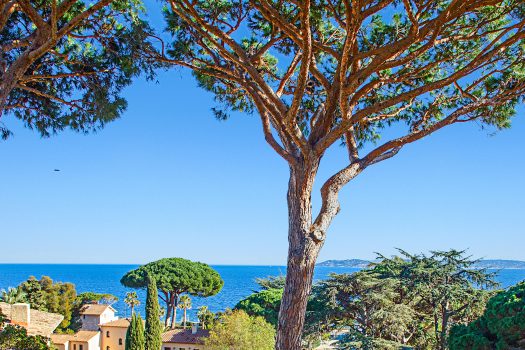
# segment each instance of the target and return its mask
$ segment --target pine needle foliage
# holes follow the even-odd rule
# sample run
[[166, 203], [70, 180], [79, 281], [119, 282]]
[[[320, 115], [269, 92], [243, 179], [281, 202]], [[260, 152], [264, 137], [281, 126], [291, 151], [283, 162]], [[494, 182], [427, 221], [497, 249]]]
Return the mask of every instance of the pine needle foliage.
[[157, 288], [156, 282], [154, 276], [148, 276], [147, 278], [148, 282], [147, 287], [146, 310], [145, 339], [145, 350], [159, 350], [161, 347], [161, 341], [162, 327], [160, 321], [160, 309]]
[[133, 314], [131, 318], [130, 326], [128, 328], [126, 335], [125, 350], [145, 350], [145, 346], [144, 325], [142, 319], [139, 314]]

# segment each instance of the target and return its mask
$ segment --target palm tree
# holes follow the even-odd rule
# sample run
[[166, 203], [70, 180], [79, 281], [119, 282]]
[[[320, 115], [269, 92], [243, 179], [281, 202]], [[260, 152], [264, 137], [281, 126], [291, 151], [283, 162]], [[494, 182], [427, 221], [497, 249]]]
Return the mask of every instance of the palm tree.
[[131, 316], [133, 316], [135, 307], [140, 305], [140, 300], [139, 300], [136, 292], [135, 291], [131, 291], [131, 292], [126, 293], [126, 297], [125, 297], [124, 301], [131, 309]]
[[24, 292], [19, 288], [17, 288], [9, 287], [7, 291], [3, 290], [0, 291], [0, 301], [2, 301], [6, 303], [11, 304], [26, 302], [27, 301], [26, 297], [26, 293]]
[[201, 324], [202, 329], [206, 329], [206, 323], [212, 316], [213, 318], [213, 313], [211, 312], [207, 306], [200, 306], [198, 309], [197, 316]]
[[184, 295], [180, 297], [179, 301], [178, 308], [182, 309], [184, 313], [183, 320], [183, 327], [186, 328], [187, 318], [187, 310], [191, 309], [192, 308], [192, 304], [191, 299], [188, 295]]

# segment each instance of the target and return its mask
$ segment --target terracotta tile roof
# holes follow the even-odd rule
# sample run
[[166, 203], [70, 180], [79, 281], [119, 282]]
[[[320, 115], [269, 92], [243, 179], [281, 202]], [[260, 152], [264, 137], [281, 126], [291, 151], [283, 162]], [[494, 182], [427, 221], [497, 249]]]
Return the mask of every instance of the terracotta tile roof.
[[123, 319], [120, 319], [109, 322], [102, 324], [101, 324], [98, 326], [105, 327], [111, 327], [128, 328], [130, 324], [130, 320], [126, 318], [121, 318]]
[[70, 336], [70, 341], [82, 342], [86, 342], [90, 340], [94, 337], [100, 334], [100, 332], [96, 331], [80, 331]]
[[[30, 321], [29, 325], [22, 325], [26, 328], [29, 335], [40, 335], [45, 337], [49, 337], [54, 331], [62, 321], [64, 317], [59, 314], [52, 313], [30, 309]], [[6, 303], [0, 302], [0, 310], [10, 321], [11, 315], [11, 305]]]
[[194, 344], [203, 344], [202, 338], [205, 338], [209, 336], [209, 331], [202, 329], [198, 329], [196, 333], [192, 334], [192, 329], [187, 329], [185, 330], [173, 330], [166, 332], [162, 334], [162, 342], [167, 343], [171, 343]]
[[96, 316], [103, 314], [109, 307], [113, 312], [117, 311], [114, 308], [109, 305], [105, 304], [86, 304], [82, 309], [80, 313], [82, 315], [98, 315]]
[[73, 335], [67, 334], [52, 334], [50, 337], [52, 343], [55, 344], [65, 344], [70, 341], [73, 337]]
[[52, 334], [50, 338], [51, 338], [51, 342], [54, 344], [66, 344], [66, 343], [71, 341], [76, 342], [87, 342], [93, 338], [94, 337], [100, 334], [98, 331], [80, 331], [74, 334]]

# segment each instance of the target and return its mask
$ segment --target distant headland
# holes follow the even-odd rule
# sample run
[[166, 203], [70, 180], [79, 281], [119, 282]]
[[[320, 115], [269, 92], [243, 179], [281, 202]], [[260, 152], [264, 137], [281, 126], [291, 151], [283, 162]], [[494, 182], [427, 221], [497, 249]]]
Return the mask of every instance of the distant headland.
[[[492, 260], [486, 259], [488, 260], [481, 260], [475, 264], [475, 268], [498, 269], [525, 269], [525, 261], [511, 260], [504, 260], [500, 259]], [[368, 266], [372, 261], [357, 259], [348, 259], [346, 260], [328, 260], [317, 264], [317, 266], [324, 267], [334, 267], [357, 268], [364, 268]]]

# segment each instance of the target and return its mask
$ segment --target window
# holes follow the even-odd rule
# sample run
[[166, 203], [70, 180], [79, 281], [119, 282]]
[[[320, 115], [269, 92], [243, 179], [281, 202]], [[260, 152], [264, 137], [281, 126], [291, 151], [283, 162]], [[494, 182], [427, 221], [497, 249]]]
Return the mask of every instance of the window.
[[107, 345], [106, 350], [110, 350], [110, 346], [108, 346]]
[[119, 345], [123, 345], [123, 342], [122, 338], [119, 338]]
[[171, 350], [171, 348], [169, 347], [165, 347], [164, 350]]
[[83, 319], [87, 318], [86, 317], [86, 315], [83, 315]]
[[106, 333], [106, 337], [109, 338], [110, 337], [110, 333], [108, 330]]
[[77, 346], [76, 348], [76, 344], [73, 345], [73, 350], [76, 350]]
[[83, 345], [79, 345], [79, 350], [83, 350]]

